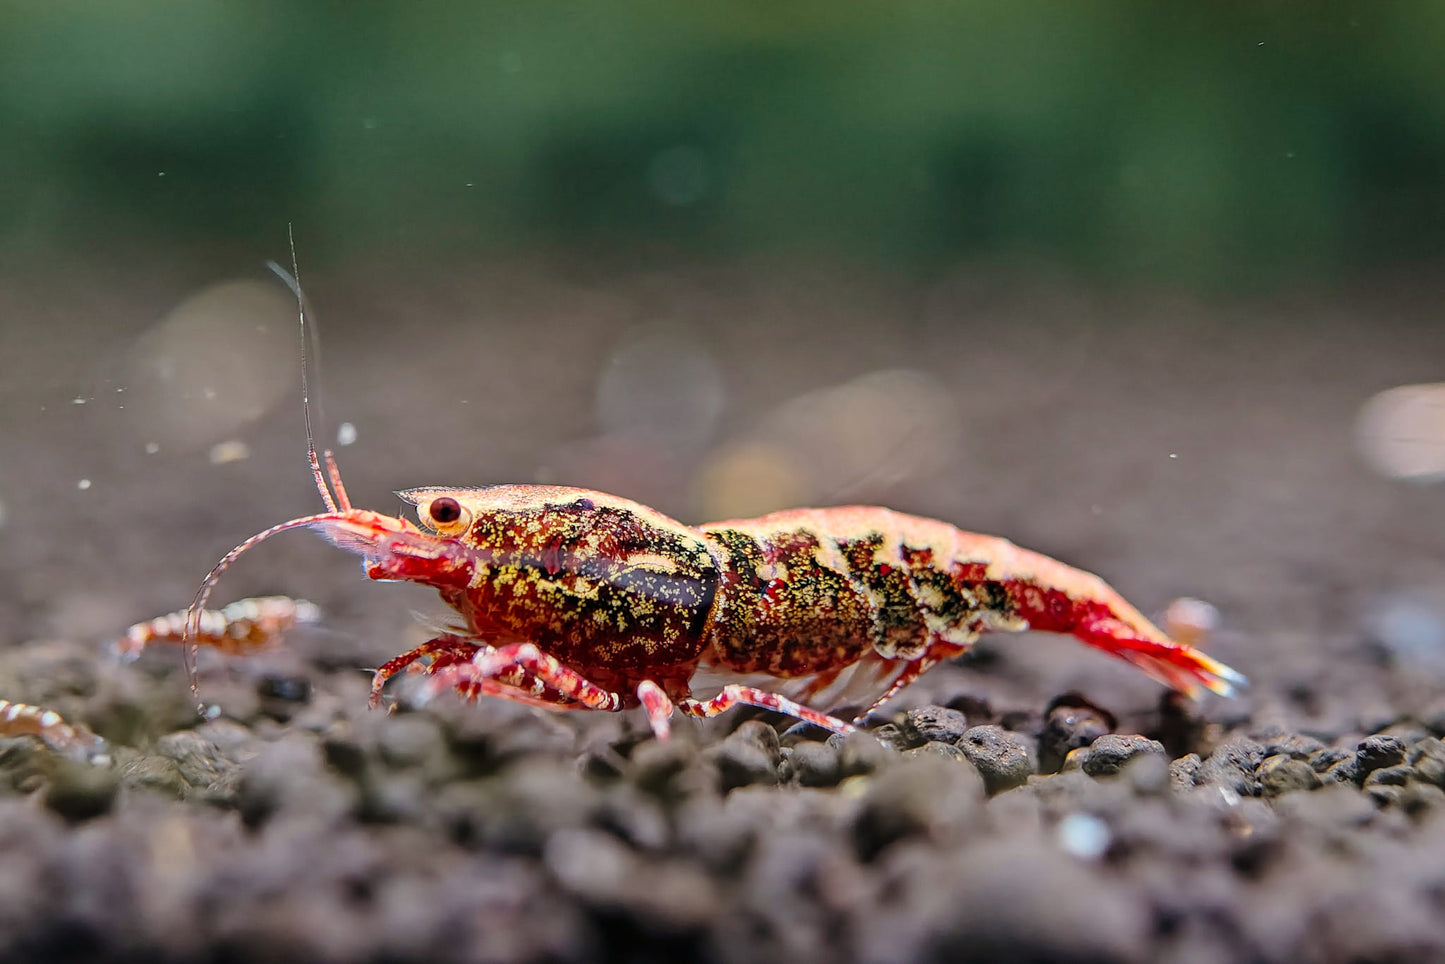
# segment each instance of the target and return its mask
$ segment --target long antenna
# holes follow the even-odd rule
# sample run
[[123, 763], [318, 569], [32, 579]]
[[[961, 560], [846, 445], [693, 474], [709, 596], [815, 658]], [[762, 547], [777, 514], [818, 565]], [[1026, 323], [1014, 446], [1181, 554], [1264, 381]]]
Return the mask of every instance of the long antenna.
[[[327, 511], [336, 512], [338, 501], [328, 487], [316, 449], [311, 408], [310, 369], [315, 364], [319, 392], [320, 372], [319, 368], [320, 350], [314, 322], [308, 326], [305, 297], [299, 279], [299, 268], [292, 224], [288, 222], [288, 240], [293, 270], [288, 272], [274, 261], [266, 261], [267, 267], [286, 284], [296, 297], [300, 330], [300, 351], [303, 413], [307, 446], [307, 457], [316, 485]], [[339, 480], [329, 449], [327, 459], [333, 480]], [[308, 359], [308, 348], [311, 348], [312, 359]]]
[[[300, 282], [293, 225], [288, 221], [288, 241], [292, 264], [290, 273], [274, 261], [266, 261], [267, 267], [281, 279], [296, 296], [300, 334], [301, 385], [308, 461], [319, 493], [327, 513], [292, 520], [266, 530], [232, 550], [210, 573], [188, 609], [183, 634], [183, 661], [199, 711], [204, 715], [206, 707], [200, 702], [197, 663], [199, 643], [197, 638], [203, 609], [221, 573], [241, 554], [256, 544], [279, 532], [329, 519], [344, 518], [352, 509], [333, 454], [329, 448], [324, 451], [325, 473], [316, 449], [311, 410], [310, 369], [314, 359], [318, 397], [320, 392], [319, 337], [314, 322], [308, 326], [306, 300]], [[308, 359], [307, 348], [312, 350], [312, 358]]]

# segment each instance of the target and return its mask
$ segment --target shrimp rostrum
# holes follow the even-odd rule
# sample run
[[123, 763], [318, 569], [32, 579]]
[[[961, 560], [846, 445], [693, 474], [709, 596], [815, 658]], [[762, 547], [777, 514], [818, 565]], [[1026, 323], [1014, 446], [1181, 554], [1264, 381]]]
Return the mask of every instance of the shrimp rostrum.
[[[584, 489], [528, 485], [463, 488], [423, 487], [397, 493], [416, 509], [417, 521], [352, 507], [328, 452], [329, 489], [312, 450], [312, 469], [328, 511], [280, 523], [237, 546], [207, 577], [190, 612], [200, 613], [220, 573], [241, 553], [278, 532], [305, 527], [362, 556], [370, 579], [415, 581], [435, 588], [460, 617], [455, 628], [384, 664], [374, 676], [373, 706], [388, 678], [411, 666], [429, 672], [434, 690], [451, 689], [471, 700], [484, 694], [557, 710], [643, 708], [656, 735], [666, 738], [674, 711], [708, 718], [740, 703], [773, 709], [841, 733], [932, 666], [961, 655], [983, 632], [1032, 629], [1065, 633], [1130, 663], [1157, 681], [1184, 693], [1231, 693], [1245, 678], [1213, 658], [1169, 638], [1098, 577], [1000, 539], [966, 532], [946, 523], [874, 507], [798, 509], [692, 527], [632, 501]], [[831, 714], [844, 707], [863, 708], [852, 724]]]

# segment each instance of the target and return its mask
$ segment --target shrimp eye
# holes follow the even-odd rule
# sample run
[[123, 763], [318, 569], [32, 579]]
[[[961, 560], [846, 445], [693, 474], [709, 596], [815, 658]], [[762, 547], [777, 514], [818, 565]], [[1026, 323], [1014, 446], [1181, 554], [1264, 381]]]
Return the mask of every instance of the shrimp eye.
[[427, 510], [432, 520], [442, 526], [447, 526], [458, 521], [462, 515], [462, 507], [456, 499], [449, 497], [439, 497], [429, 504]]

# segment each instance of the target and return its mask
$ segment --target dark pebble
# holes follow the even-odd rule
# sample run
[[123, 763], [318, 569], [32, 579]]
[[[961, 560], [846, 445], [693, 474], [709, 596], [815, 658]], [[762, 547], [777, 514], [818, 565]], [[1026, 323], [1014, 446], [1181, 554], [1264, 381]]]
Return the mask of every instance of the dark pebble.
[[951, 841], [980, 823], [980, 810], [985, 793], [982, 778], [966, 760], [952, 761], [925, 755], [893, 768], [885, 778], [873, 779], [863, 797], [853, 823], [854, 844], [859, 858], [867, 862], [893, 844], [909, 838], [922, 837], [936, 844]]
[[413, 774], [386, 772], [362, 784], [356, 812], [357, 819], [366, 823], [386, 824], [406, 821], [419, 822], [429, 795], [423, 782]]
[[312, 692], [311, 680], [301, 677], [273, 674], [264, 676], [257, 682], [257, 694], [263, 700], [272, 700], [300, 704], [309, 702]]
[[235, 767], [212, 741], [192, 730], [181, 730], [161, 737], [156, 744], [157, 753], [173, 761], [178, 769], [181, 777], [193, 788], [206, 789], [219, 784], [230, 776]]
[[1078, 694], [1072, 693], [1055, 698], [1047, 711], [1038, 749], [1041, 772], [1054, 772], [1060, 768], [1069, 752], [1090, 745], [1101, 736], [1112, 733], [1116, 725], [1114, 716]]
[[119, 775], [112, 767], [61, 759], [44, 794], [44, 802], [49, 809], [70, 822], [79, 822], [92, 819], [110, 812], [117, 798], [120, 786]]
[[119, 767], [123, 781], [129, 787], [148, 790], [178, 799], [186, 798], [194, 787], [183, 776], [178, 763], [167, 757], [154, 755], [138, 756], [125, 762]]
[[915, 759], [921, 757], [933, 757], [951, 761], [966, 761], [967, 757], [961, 749], [952, 744], [939, 741], [934, 741], [903, 751], [903, 757], [910, 759]]
[[1304, 827], [1348, 828], [1362, 826], [1375, 816], [1375, 807], [1369, 799], [1353, 787], [1326, 783], [1320, 790], [1305, 794], [1289, 794], [1282, 797], [1275, 803], [1278, 813], [1291, 823]]
[[1420, 741], [1410, 748], [1408, 760], [1415, 772], [1416, 780], [1445, 789], [1445, 742], [1432, 737]]
[[1158, 796], [1168, 792], [1172, 782], [1170, 762], [1165, 755], [1146, 753], [1134, 757], [1125, 767], [1122, 773], [1135, 793], [1141, 796]]
[[972, 694], [963, 694], [949, 700], [946, 705], [948, 708], [956, 710], [964, 714], [967, 719], [978, 721], [994, 721], [994, 714], [991, 704], [986, 698]]
[[1256, 773], [1265, 756], [1264, 747], [1254, 740], [1239, 738], [1224, 743], [1215, 748], [1196, 773], [1196, 786], [1223, 786], [1243, 796], [1257, 796], [1260, 789]]
[[1313, 770], [1318, 773], [1324, 773], [1345, 760], [1353, 760], [1355, 756], [1354, 751], [1341, 747], [1328, 747], [1322, 749], [1311, 756], [1309, 761]]
[[1150, 753], [1166, 760], [1165, 750], [1160, 742], [1137, 735], [1106, 734], [1098, 738], [1090, 745], [1088, 758], [1082, 764], [1083, 771], [1091, 777], [1111, 776], [1119, 773], [1132, 759]]
[[757, 784], [773, 785], [779, 783], [779, 763], [782, 755], [775, 756], [763, 745], [740, 730], [707, 753], [717, 770], [718, 788], [721, 792], [726, 793], [739, 787]]
[[0, 740], [0, 772], [3, 776], [4, 787], [20, 793], [29, 793], [41, 786], [56, 767], [59, 757], [49, 750], [39, 739], [31, 736], [20, 736]]
[[696, 748], [675, 737], [670, 742], [647, 741], [637, 747], [631, 758], [632, 779], [638, 789], [668, 805], [680, 802], [705, 786], [711, 787], [717, 781], [710, 767], [700, 759]]
[[334, 770], [351, 780], [361, 780], [368, 772], [369, 762], [365, 749], [351, 736], [338, 736], [326, 739], [323, 743], [322, 748], [326, 763]]
[[1309, 760], [1325, 749], [1324, 744], [1315, 738], [1300, 734], [1290, 734], [1262, 740], [1266, 757], [1285, 755], [1297, 760]]
[[1023, 785], [1035, 770], [1030, 747], [1024, 738], [995, 725], [975, 726], [965, 732], [956, 744], [971, 763], [977, 768], [983, 779], [988, 793], [992, 795]]
[[243, 820], [249, 827], [259, 825], [281, 810], [303, 812], [311, 816], [337, 817], [351, 808], [352, 799], [338, 779], [326, 770], [320, 749], [304, 737], [287, 737], [265, 747], [244, 766], [237, 797], [237, 805]]
[[1437, 812], [1445, 807], [1445, 790], [1431, 784], [1412, 782], [1406, 786], [1397, 802], [1402, 809], [1414, 817], [1432, 812]]
[[1321, 776], [1324, 783], [1358, 783], [1363, 779], [1363, 775], [1359, 771], [1357, 759], [1353, 755], [1345, 759], [1339, 761], [1324, 771]]
[[871, 774], [888, 766], [898, 758], [888, 744], [881, 742], [877, 734], [886, 727], [881, 726], [873, 730], [856, 732], [847, 735], [835, 734], [827, 741], [827, 745], [838, 749], [841, 778]]
[[1396, 786], [1405, 786], [1410, 780], [1413, 772], [1411, 767], [1404, 765], [1399, 765], [1378, 768], [1372, 771], [1365, 777], [1363, 786], [1367, 790], [1379, 785]]
[[1421, 716], [1421, 723], [1437, 737], [1445, 738], [1445, 697], [1440, 697], [1430, 704]]
[[749, 720], [744, 722], [726, 738], [726, 742], [749, 742], [764, 750], [775, 764], [781, 760], [781, 745], [779, 737], [775, 729], [759, 720]]
[[1400, 803], [1405, 796], [1405, 788], [1401, 785], [1377, 783], [1366, 788], [1365, 792], [1369, 799], [1381, 807], [1390, 807]]
[[1209, 729], [1208, 721], [1201, 714], [1198, 702], [1177, 691], [1166, 690], [1160, 695], [1158, 723], [1155, 731], [1157, 737], [1172, 758], [1199, 750]]
[[1296, 790], [1314, 790], [1322, 785], [1319, 777], [1306, 761], [1293, 757], [1286, 753], [1279, 753], [1266, 758], [1260, 765], [1257, 772], [1261, 790], [1265, 796], [1272, 797]]
[[1169, 765], [1169, 771], [1170, 785], [1175, 789], [1187, 789], [1195, 786], [1197, 775], [1202, 765], [1202, 759], [1195, 753], [1190, 753], [1173, 761]]
[[1377, 769], [1394, 766], [1404, 761], [1407, 747], [1403, 741], [1396, 737], [1379, 735], [1368, 737], [1358, 745], [1356, 756], [1359, 772], [1362, 778]]
[[820, 743], [804, 742], [794, 746], [787, 752], [794, 780], [800, 785], [810, 787], [823, 787], [836, 785], [841, 777], [840, 753], [837, 747]]
[[[893, 723], [885, 723], [872, 728], [867, 731], [875, 741], [889, 748], [902, 751], [913, 745], [897, 724]], [[841, 740], [843, 735], [835, 734], [830, 740]]]
[[827, 740], [833, 733], [826, 728], [806, 721], [800, 721], [784, 730], [780, 737], [781, 746], [789, 747], [808, 742], [822, 742]]
[[914, 747], [930, 742], [956, 743], [968, 729], [967, 717], [959, 710], [930, 705], [909, 710], [902, 717], [898, 725], [903, 737]]
[[434, 764], [446, 755], [447, 751], [442, 732], [436, 721], [424, 716], [411, 714], [389, 718], [386, 726], [381, 728], [378, 735], [377, 746], [381, 760], [394, 769], [404, 769], [421, 766], [430, 762]]

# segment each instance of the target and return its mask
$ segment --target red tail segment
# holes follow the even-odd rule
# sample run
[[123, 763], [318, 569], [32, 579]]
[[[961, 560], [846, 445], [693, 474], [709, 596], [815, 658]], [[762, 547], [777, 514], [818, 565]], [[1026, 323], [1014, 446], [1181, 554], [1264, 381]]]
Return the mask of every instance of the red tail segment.
[[1070, 634], [1085, 643], [1132, 664], [1154, 680], [1190, 696], [1197, 696], [1201, 688], [1229, 697], [1248, 682], [1245, 677], [1228, 666], [1187, 645], [1172, 640], [1100, 581], [1089, 596], [1081, 597], [1056, 588], [1044, 588], [1033, 582], [1016, 581], [1007, 587], [1021, 613], [1033, 629]]

